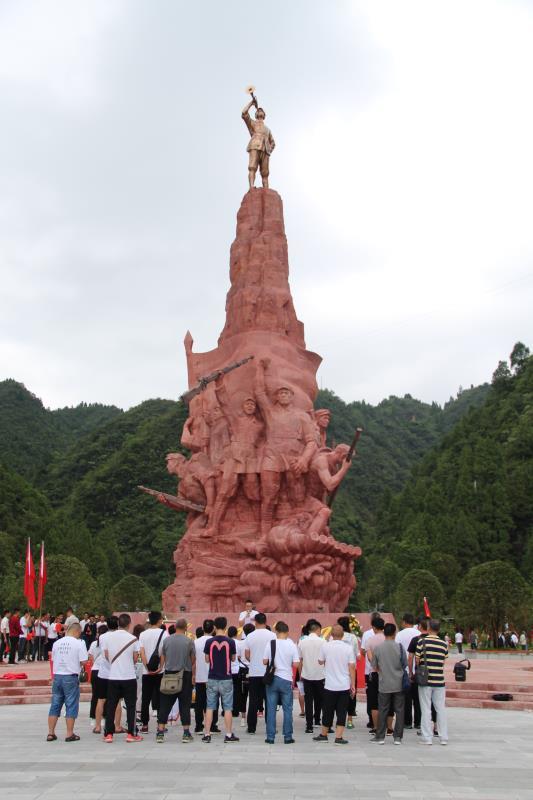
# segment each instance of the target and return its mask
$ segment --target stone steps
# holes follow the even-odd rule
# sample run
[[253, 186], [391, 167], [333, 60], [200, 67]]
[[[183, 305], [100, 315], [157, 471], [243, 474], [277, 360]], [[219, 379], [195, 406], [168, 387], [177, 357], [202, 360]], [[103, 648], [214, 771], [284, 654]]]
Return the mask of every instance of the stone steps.
[[490, 709], [528, 711], [533, 712], [533, 701], [525, 702], [515, 700], [511, 701], [497, 701], [490, 699], [480, 699], [464, 697], [450, 697], [446, 696], [446, 705], [450, 707], [475, 708]]
[[521, 693], [533, 693], [533, 684], [520, 684], [504, 682], [472, 682], [467, 679], [465, 683], [448, 681], [447, 684], [447, 694], [451, 691], [467, 692], [476, 691], [485, 691], [493, 693], [500, 692], [506, 692], [514, 694]]
[[[24, 680], [4, 681], [0, 681], [0, 705], [37, 704], [35, 703], [48, 704], [51, 699], [51, 680], [47, 678], [29, 678]], [[80, 701], [88, 701], [91, 697], [91, 688], [90, 684], [86, 683], [81, 685], [81, 690]]]

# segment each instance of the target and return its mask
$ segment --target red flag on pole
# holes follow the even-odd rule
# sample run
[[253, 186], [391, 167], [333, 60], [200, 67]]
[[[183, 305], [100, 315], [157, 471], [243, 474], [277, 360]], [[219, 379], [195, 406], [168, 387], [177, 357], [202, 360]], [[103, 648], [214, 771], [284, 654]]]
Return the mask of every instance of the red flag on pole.
[[424, 596], [423, 600], [424, 604], [424, 610], [425, 614], [427, 617], [431, 617], [431, 614], [428, 602], [426, 597]]
[[26, 597], [29, 607], [35, 609], [37, 606], [35, 595], [35, 573], [31, 549], [31, 543], [29, 537], [28, 540], [25, 566], [24, 587], [24, 596]]
[[39, 571], [38, 590], [37, 605], [41, 607], [44, 596], [44, 588], [47, 582], [47, 578], [46, 563], [44, 553], [44, 540], [41, 544], [40, 564]]

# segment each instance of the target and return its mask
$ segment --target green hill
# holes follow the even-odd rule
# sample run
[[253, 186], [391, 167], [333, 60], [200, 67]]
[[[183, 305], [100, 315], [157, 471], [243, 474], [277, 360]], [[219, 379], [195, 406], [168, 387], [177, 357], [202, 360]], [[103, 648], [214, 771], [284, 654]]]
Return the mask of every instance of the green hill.
[[81, 404], [74, 408], [67, 408], [51, 411], [45, 408], [40, 400], [17, 381], [10, 379], [0, 382], [0, 461], [36, 485], [41, 485], [51, 463], [56, 456], [62, 453], [81, 435], [124, 413], [116, 407], [97, 404]]
[[[4, 472], [27, 500], [11, 507], [11, 512], [0, 517], [0, 528], [13, 545], [19, 559], [25, 536], [31, 532], [34, 538], [45, 537], [49, 554], [75, 556], [86, 564], [104, 598], [122, 577], [135, 574], [145, 580], [157, 595], [173, 577], [172, 553], [183, 531], [184, 517], [164, 508], [137, 490], [137, 483], [174, 492], [176, 483], [166, 472], [164, 455], [178, 448], [187, 408], [183, 404], [167, 400], [149, 400], [125, 412], [110, 406], [94, 405], [50, 411], [18, 382], [8, 380], [0, 384], [0, 432], [8, 434], [1, 438], [0, 459], [4, 464]], [[336, 498], [332, 523], [333, 531], [341, 540], [362, 544], [365, 555], [358, 565], [360, 602], [370, 602], [369, 579], [375, 569], [373, 557], [379, 550], [384, 506], [388, 514], [392, 495], [402, 490], [413, 469], [440, 442], [458, 418], [472, 413], [490, 392], [487, 385], [460, 392], [443, 407], [406, 397], [390, 397], [376, 406], [363, 402], [345, 403], [331, 391], [321, 391], [315, 405], [332, 409], [332, 420], [328, 434], [328, 443], [350, 442], [357, 425], [365, 429], [358, 448], [359, 453]], [[402, 569], [394, 562], [395, 575]]]
[[483, 405], [469, 409], [438, 445], [431, 450], [414, 469], [402, 492], [396, 496], [386, 495], [376, 526], [374, 545], [366, 560], [365, 571], [369, 578], [361, 587], [367, 601], [374, 597], [390, 597], [390, 587], [409, 571], [417, 568], [429, 570], [439, 579], [444, 589], [445, 606], [449, 611], [455, 590], [462, 576], [472, 567], [484, 562], [504, 560], [514, 565], [529, 582], [533, 582], [533, 359], [525, 348], [517, 359], [515, 346], [511, 360], [512, 371], [503, 361], [495, 372], [491, 388]]

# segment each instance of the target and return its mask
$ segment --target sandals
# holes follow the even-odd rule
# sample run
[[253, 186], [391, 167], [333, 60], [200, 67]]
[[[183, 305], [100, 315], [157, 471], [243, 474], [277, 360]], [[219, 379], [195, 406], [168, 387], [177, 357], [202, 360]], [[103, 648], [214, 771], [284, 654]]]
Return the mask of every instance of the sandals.
[[93, 729], [93, 731], [92, 731], [94, 734], [101, 735], [102, 732], [101, 729]]
[[47, 742], [51, 742], [57, 740], [57, 735], [48, 733], [46, 740]]
[[65, 741], [68, 742], [79, 741], [80, 739], [79, 735], [73, 734], [70, 736], [65, 738]]

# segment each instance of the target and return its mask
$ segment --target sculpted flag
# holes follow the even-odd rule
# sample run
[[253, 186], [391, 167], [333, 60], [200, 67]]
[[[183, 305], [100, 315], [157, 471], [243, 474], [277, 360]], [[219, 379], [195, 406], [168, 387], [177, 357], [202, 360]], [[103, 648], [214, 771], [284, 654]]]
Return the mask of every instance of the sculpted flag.
[[24, 594], [30, 607], [35, 609], [37, 606], [35, 595], [35, 573], [31, 549], [31, 543], [29, 537], [28, 539], [25, 567], [24, 586]]
[[41, 606], [43, 601], [44, 593], [44, 588], [46, 584], [47, 580], [46, 562], [44, 555], [44, 542], [41, 542], [41, 548], [40, 563], [39, 572], [38, 589], [37, 606]]

